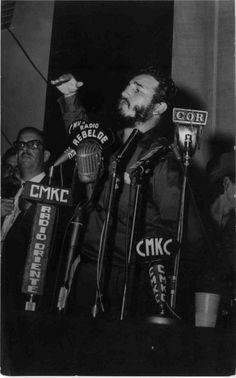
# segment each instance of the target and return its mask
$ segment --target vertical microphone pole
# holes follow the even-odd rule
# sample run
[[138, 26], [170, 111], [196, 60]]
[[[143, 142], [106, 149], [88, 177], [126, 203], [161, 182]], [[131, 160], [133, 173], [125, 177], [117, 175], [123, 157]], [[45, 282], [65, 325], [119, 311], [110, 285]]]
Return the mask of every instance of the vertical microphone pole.
[[120, 320], [123, 320], [126, 315], [127, 309], [127, 299], [129, 284], [132, 280], [131, 274], [132, 272], [130, 269], [133, 261], [131, 260], [133, 251], [134, 240], [135, 236], [135, 228], [136, 226], [138, 205], [140, 201], [141, 194], [141, 190], [143, 182], [144, 175], [150, 172], [150, 164], [152, 159], [160, 154], [166, 153], [169, 149], [165, 138], [159, 140], [159, 143], [152, 150], [145, 155], [130, 168], [132, 170], [130, 175], [131, 179], [131, 186], [135, 181], [135, 190], [133, 212], [133, 216], [131, 228], [129, 235], [129, 241], [127, 257], [126, 274], [123, 292]]
[[66, 303], [68, 294], [69, 286], [70, 270], [74, 254], [77, 247], [78, 240], [80, 233], [80, 231], [83, 225], [83, 211], [82, 207], [78, 207], [75, 211], [71, 224], [73, 225], [72, 230], [69, 247], [68, 250], [68, 255], [65, 272], [63, 285], [60, 289], [57, 306], [59, 310], [60, 311], [64, 310], [66, 306]]
[[73, 262], [73, 258], [76, 252], [78, 244], [80, 233], [84, 224], [84, 219], [86, 212], [89, 212], [93, 206], [95, 193], [97, 189], [99, 181], [102, 165], [102, 157], [98, 164], [98, 170], [96, 179], [95, 183], [91, 182], [87, 183], [88, 194], [88, 198], [86, 202], [81, 204], [78, 204], [75, 210], [71, 223], [73, 225], [72, 230], [68, 251], [68, 255], [64, 277], [63, 285], [60, 289], [59, 294], [57, 306], [60, 311], [65, 310], [70, 287], [70, 277], [71, 267]]
[[128, 257], [127, 260], [127, 269], [125, 282], [123, 291], [122, 304], [120, 318], [120, 320], [123, 320], [126, 314], [127, 302], [127, 292], [130, 279], [130, 267], [133, 248], [134, 239], [136, 222], [137, 216], [138, 203], [139, 203], [141, 189], [142, 185], [142, 181], [144, 170], [145, 169], [141, 166], [138, 172], [138, 173], [137, 177], [133, 176], [133, 178], [137, 180], [138, 181], [136, 185], [135, 193], [134, 206], [132, 224], [130, 233], [129, 238]]
[[[184, 211], [185, 203], [185, 197], [187, 177], [187, 173], [190, 162], [190, 158], [194, 153], [196, 149], [199, 144], [199, 135], [201, 134], [202, 126], [206, 125], [208, 116], [208, 112], [206, 111], [187, 109], [177, 108], [173, 108], [173, 121], [176, 125], [176, 137], [177, 143], [184, 154], [183, 171], [184, 174], [183, 179], [180, 205], [178, 225], [177, 240], [181, 245], [183, 234]], [[180, 247], [175, 259], [174, 270], [171, 283], [171, 307], [175, 310], [177, 289], [180, 258], [181, 247]], [[180, 160], [177, 151], [177, 160], [181, 161]], [[173, 151], [176, 155], [175, 151], [175, 147], [173, 147]]]
[[108, 243], [108, 239], [110, 228], [112, 212], [114, 203], [115, 193], [118, 188], [118, 182], [119, 178], [117, 176], [117, 163], [116, 160], [113, 164], [112, 181], [111, 179], [110, 194], [109, 196], [107, 212], [104, 224], [101, 238], [101, 242], [99, 250], [98, 258], [97, 273], [97, 287], [96, 294], [95, 303], [92, 310], [92, 317], [96, 318], [98, 311], [99, 304], [103, 312], [104, 310], [102, 299], [103, 294], [102, 293], [103, 277], [104, 261], [106, 248]]
[[108, 201], [108, 206], [100, 242], [100, 246], [98, 255], [97, 272], [97, 287], [96, 294], [95, 303], [92, 309], [92, 315], [94, 318], [97, 316], [99, 309], [99, 305], [101, 308], [103, 312], [104, 310], [103, 304], [102, 300], [103, 296], [104, 272], [104, 265], [105, 255], [107, 248], [109, 240], [110, 228], [115, 196], [116, 191], [118, 190], [119, 185], [119, 177], [118, 172], [121, 164], [128, 153], [133, 146], [133, 144], [141, 134], [139, 130], [135, 129], [122, 147], [118, 153], [114, 162], [112, 166], [112, 176], [111, 180], [110, 191]]
[[51, 166], [49, 172], [49, 176], [48, 181], [49, 181], [48, 185], [50, 186], [51, 184], [54, 172], [54, 166]]
[[179, 213], [178, 226], [177, 236], [177, 240], [180, 244], [180, 246], [177, 254], [175, 258], [174, 269], [172, 280], [171, 291], [170, 304], [172, 309], [175, 309], [176, 303], [176, 298], [178, 281], [178, 277], [180, 261], [181, 249], [181, 245], [183, 234], [184, 217], [185, 203], [186, 188], [187, 176], [188, 168], [190, 164], [190, 155], [189, 153], [192, 141], [191, 135], [186, 135], [185, 138], [185, 147], [184, 162], [183, 166], [184, 166], [183, 178], [181, 196]]

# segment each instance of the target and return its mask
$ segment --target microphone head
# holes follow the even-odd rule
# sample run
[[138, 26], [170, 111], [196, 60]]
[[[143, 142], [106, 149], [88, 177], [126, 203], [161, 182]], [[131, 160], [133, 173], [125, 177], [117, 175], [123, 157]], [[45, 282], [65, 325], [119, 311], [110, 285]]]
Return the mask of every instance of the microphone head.
[[71, 159], [76, 155], [76, 151], [73, 149], [69, 147], [68, 147], [58, 159], [54, 162], [53, 167], [56, 167], [70, 159]]
[[95, 182], [100, 169], [99, 168], [101, 163], [102, 157], [102, 150], [98, 143], [88, 140], [81, 143], [78, 147], [76, 151], [77, 157], [76, 156], [78, 175], [80, 181], [87, 184]]
[[76, 150], [77, 157], [76, 160], [77, 162], [78, 176], [81, 182], [88, 184], [89, 183], [95, 183], [98, 175], [100, 172], [100, 164], [102, 160], [102, 151], [104, 151], [109, 147], [110, 147], [114, 140], [114, 136], [111, 129], [105, 129], [101, 126], [99, 122], [93, 121], [89, 122], [85, 120], [75, 120], [69, 127], [68, 132], [69, 142], [71, 148]]
[[175, 135], [175, 141], [178, 145], [180, 150], [184, 153], [188, 152], [192, 156], [195, 152], [198, 145], [199, 148], [200, 135], [202, 131], [202, 126], [205, 126], [207, 121], [208, 113], [207, 111], [177, 108], [173, 108], [172, 119], [176, 126]]

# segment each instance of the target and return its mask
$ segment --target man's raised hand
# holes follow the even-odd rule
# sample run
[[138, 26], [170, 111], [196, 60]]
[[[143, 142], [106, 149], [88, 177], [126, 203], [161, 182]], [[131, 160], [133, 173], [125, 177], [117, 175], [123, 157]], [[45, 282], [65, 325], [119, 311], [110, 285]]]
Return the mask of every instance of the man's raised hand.
[[72, 74], [69, 73], [61, 75], [58, 79], [54, 80], [51, 80], [51, 84], [56, 86], [60, 92], [64, 94], [65, 97], [73, 96], [84, 83], [80, 81], [77, 81]]

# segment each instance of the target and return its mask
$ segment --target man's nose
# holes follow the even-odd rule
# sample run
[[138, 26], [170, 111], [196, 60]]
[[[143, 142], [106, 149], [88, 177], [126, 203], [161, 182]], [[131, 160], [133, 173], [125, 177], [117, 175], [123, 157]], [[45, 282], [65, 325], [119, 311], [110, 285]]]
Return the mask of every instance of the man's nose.
[[128, 85], [122, 93], [122, 97], [127, 98], [132, 94], [133, 87], [131, 86], [133, 85]]
[[14, 172], [12, 167], [10, 167], [6, 170], [7, 176], [12, 177], [13, 176], [13, 172]]
[[126, 89], [122, 92], [121, 96], [124, 98], [127, 98], [128, 96]]
[[29, 148], [27, 144], [24, 144], [22, 147], [22, 151], [28, 151]]

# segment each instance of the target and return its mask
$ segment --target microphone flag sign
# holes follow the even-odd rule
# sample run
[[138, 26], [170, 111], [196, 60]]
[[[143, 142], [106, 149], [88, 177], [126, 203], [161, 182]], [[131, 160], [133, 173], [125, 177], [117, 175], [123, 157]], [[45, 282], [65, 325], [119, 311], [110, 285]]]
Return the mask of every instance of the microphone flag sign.
[[174, 123], [186, 124], [187, 125], [205, 126], [207, 122], [208, 115], [208, 111], [197, 110], [178, 108], [173, 108], [173, 116], [172, 118]]
[[154, 300], [157, 306], [157, 313], [163, 318], [159, 318], [160, 323], [165, 321], [163, 319], [167, 321], [166, 312], [166, 308], [170, 308], [169, 301], [170, 303], [171, 286], [170, 288], [171, 283], [170, 279], [173, 267], [174, 258], [179, 248], [179, 244], [176, 239], [164, 236], [159, 236], [157, 237], [147, 237], [142, 239], [136, 244], [136, 248], [137, 258], [140, 262], [147, 264], [147, 267], [150, 283], [154, 297]]
[[62, 188], [45, 185], [39, 184], [41, 183], [26, 182], [23, 193], [22, 194], [22, 198], [30, 201], [34, 201], [46, 203], [50, 204], [59, 205], [72, 206], [72, 193], [70, 188]]
[[101, 149], [103, 150], [110, 146], [113, 143], [114, 137], [110, 129], [106, 129], [102, 128], [99, 122], [88, 122], [83, 120], [79, 120], [72, 123], [69, 127], [68, 132], [70, 147], [76, 149], [81, 143], [85, 141], [90, 140], [98, 144]]
[[56, 207], [53, 205], [37, 204], [36, 211], [32, 231], [30, 243], [28, 251], [24, 274], [22, 288], [22, 292], [27, 294], [38, 295], [42, 295], [45, 278], [48, 259], [52, 237], [54, 224], [56, 213]]
[[28, 201], [37, 201], [36, 208], [32, 226], [30, 242], [28, 248], [26, 261], [21, 291], [29, 295], [30, 300], [26, 302], [25, 311], [35, 311], [36, 307], [36, 302], [33, 301], [36, 295], [38, 296], [43, 294], [49, 256], [54, 229], [57, 207], [58, 205], [71, 206], [72, 204], [71, 189], [66, 189], [53, 187], [31, 182], [27, 182], [21, 197]]

